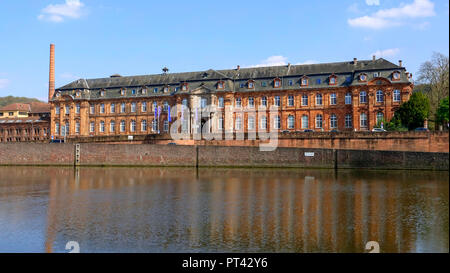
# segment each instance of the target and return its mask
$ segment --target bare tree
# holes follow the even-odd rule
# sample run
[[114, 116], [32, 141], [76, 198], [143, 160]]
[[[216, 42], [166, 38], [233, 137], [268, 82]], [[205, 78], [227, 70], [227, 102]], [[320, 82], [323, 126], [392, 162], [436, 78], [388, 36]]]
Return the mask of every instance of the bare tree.
[[429, 91], [426, 93], [429, 98], [430, 102], [430, 117], [435, 118], [437, 110], [440, 100], [450, 95], [449, 94], [449, 58], [443, 54], [434, 52], [430, 61], [427, 61], [421, 65], [418, 74], [418, 82], [422, 84], [428, 84], [430, 87]]

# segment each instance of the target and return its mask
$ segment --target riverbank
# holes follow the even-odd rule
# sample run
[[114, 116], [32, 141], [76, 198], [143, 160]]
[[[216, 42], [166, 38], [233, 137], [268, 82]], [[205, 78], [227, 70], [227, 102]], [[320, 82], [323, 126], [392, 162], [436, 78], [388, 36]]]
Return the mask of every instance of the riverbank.
[[19, 144], [0, 144], [0, 165], [68, 166], [156, 166], [167, 167], [171, 166], [186, 167], [262, 167], [342, 169], [355, 168], [413, 170], [449, 170], [449, 153], [430, 152], [347, 150], [307, 148], [292, 148], [280, 147], [273, 151], [260, 151], [258, 147], [218, 146], [195, 146], [140, 144], [99, 144], [95, 143], [71, 144], [49, 144], [21, 143]]

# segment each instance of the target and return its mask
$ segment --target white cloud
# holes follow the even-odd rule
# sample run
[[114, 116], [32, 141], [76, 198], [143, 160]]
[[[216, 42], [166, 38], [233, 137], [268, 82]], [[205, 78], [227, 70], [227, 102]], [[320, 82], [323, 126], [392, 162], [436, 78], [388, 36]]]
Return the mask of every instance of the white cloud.
[[314, 64], [318, 63], [317, 61], [313, 60], [307, 60], [307, 61], [296, 63], [296, 65], [301, 65]]
[[378, 50], [375, 52], [369, 55], [369, 59], [370, 58], [374, 55], [378, 58], [380, 57], [384, 57], [383, 58], [396, 56], [400, 51], [400, 49], [398, 48], [391, 48], [393, 49]]
[[82, 16], [84, 4], [79, 0], [65, 0], [65, 4], [51, 4], [46, 7], [42, 9], [41, 13], [38, 17], [39, 20], [42, 20], [54, 22], [63, 22], [67, 18], [76, 19]]
[[[275, 55], [277, 56], [271, 56], [261, 62], [261, 63], [253, 65], [247, 66], [244, 67], [259, 67], [276, 66], [280, 66], [287, 65], [288, 63], [288, 58], [280, 55]], [[299, 65], [312, 64], [317, 63], [317, 61], [313, 60], [307, 60], [307, 61], [295, 63], [295, 65]]]
[[380, 5], [380, 1], [378, 0], [365, 0], [366, 4], [370, 6], [375, 5], [375, 6], [379, 6]]
[[9, 84], [9, 80], [7, 79], [0, 79], [0, 89], [7, 88], [5, 87]]
[[414, 0], [414, 2], [410, 4], [401, 4], [400, 7], [387, 9], [382, 9], [373, 14], [369, 16], [368, 15], [352, 19], [348, 19], [348, 24], [353, 27], [359, 27], [366, 28], [379, 29], [396, 26], [404, 24], [406, 19], [422, 18], [435, 16], [436, 14], [434, 10], [434, 3], [429, 0]]
[[259, 64], [253, 65], [248, 66], [251, 67], [260, 67], [273, 66], [277, 66], [286, 65], [287, 63], [287, 57], [281, 56], [282, 55], [278, 55], [276, 56], [271, 56], [264, 60]]
[[361, 12], [359, 8], [358, 3], [354, 3], [350, 5], [347, 9], [348, 12], [356, 13], [360, 13]]

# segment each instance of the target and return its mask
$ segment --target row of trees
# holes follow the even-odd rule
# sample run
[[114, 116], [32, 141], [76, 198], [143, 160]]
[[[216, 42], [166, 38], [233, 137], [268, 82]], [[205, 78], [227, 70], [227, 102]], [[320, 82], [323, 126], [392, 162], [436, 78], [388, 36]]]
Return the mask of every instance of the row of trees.
[[387, 130], [411, 130], [423, 126], [425, 120], [429, 120], [429, 125], [430, 129], [435, 129], [448, 128], [449, 118], [449, 57], [440, 53], [434, 53], [431, 60], [422, 64], [419, 70], [418, 82], [408, 102], [402, 104], [393, 117], [386, 125]]

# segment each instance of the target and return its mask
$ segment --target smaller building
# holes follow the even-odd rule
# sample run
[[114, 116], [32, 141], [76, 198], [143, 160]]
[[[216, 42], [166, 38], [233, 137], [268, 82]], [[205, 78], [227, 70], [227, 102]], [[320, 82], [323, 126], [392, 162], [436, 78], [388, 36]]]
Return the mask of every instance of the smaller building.
[[0, 108], [0, 142], [44, 142], [49, 140], [50, 133], [49, 129], [50, 121], [50, 106], [48, 103], [38, 102], [33, 102], [29, 103], [15, 103]]

